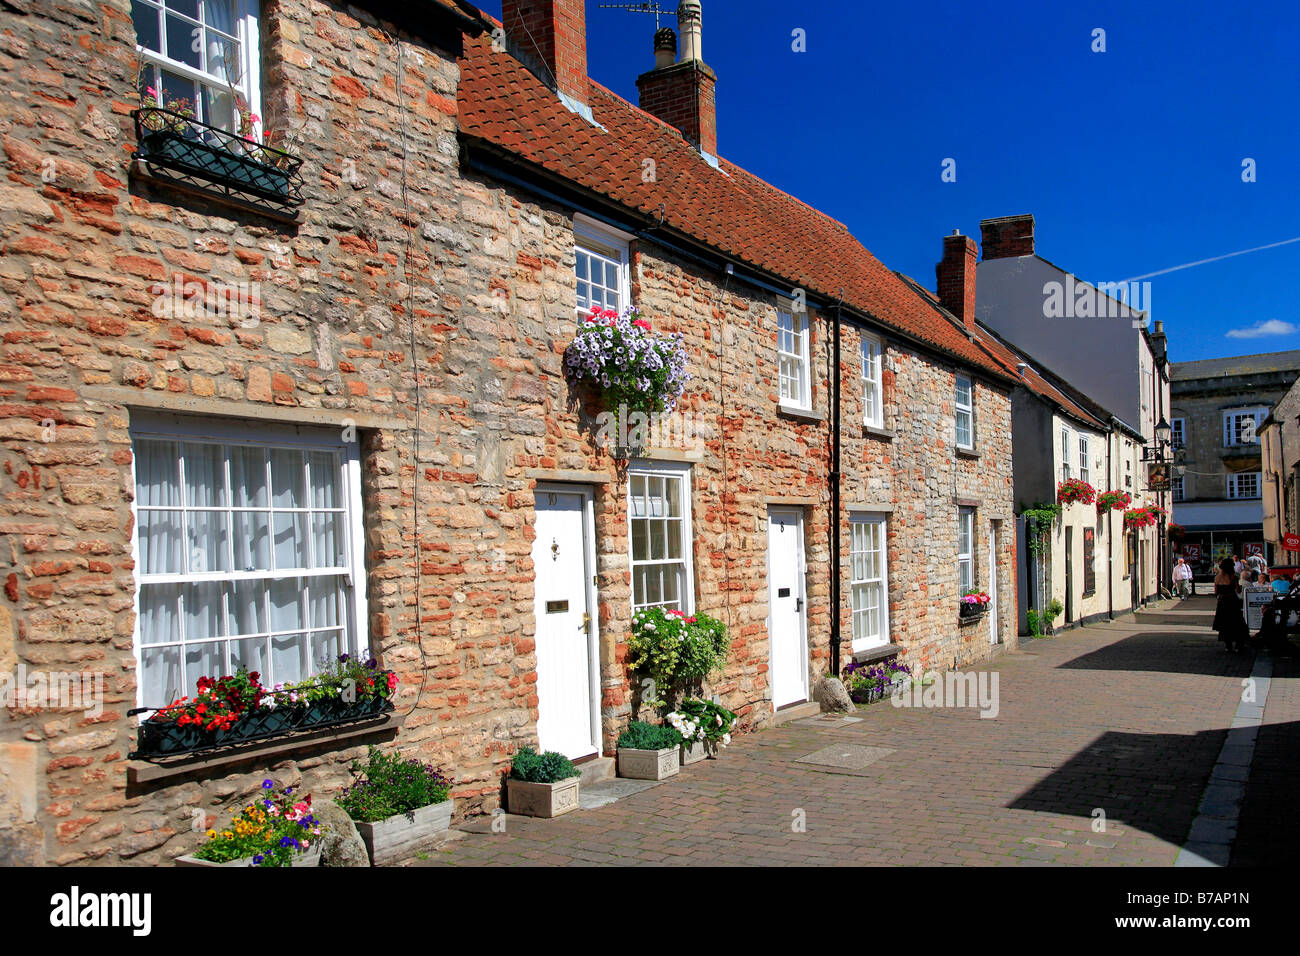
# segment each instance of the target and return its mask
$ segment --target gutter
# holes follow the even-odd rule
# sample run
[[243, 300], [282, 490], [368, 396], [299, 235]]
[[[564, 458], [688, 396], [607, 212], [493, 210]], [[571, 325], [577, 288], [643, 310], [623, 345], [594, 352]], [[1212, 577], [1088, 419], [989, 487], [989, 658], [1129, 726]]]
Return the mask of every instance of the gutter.
[[841, 612], [840, 551], [841, 547], [840, 496], [840, 467], [841, 447], [840, 424], [841, 387], [840, 364], [841, 336], [841, 306], [837, 304], [834, 311], [832, 340], [831, 433], [831, 468], [829, 476], [830, 496], [830, 562], [831, 566], [830, 593], [831, 620], [830, 625], [830, 658], [831, 676], [840, 677], [840, 630]]

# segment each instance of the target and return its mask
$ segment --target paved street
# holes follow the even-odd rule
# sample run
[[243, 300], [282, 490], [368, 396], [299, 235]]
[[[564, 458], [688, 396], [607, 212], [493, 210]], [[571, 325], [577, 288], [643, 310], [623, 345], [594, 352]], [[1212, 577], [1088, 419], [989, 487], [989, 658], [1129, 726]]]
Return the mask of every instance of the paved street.
[[[672, 864], [783, 865], [947, 864], [1172, 865], [1186, 836], [1252, 665], [1251, 658], [1225, 655], [1208, 628], [1175, 624], [1137, 624], [1131, 617], [1040, 640], [997, 661], [1001, 709], [996, 719], [981, 719], [976, 709], [906, 709], [883, 702], [859, 709], [860, 723], [827, 727], [807, 721], [741, 737], [719, 758], [684, 769], [676, 778], [607, 806], [548, 821], [508, 816], [504, 833], [493, 833], [486, 819], [468, 825], [469, 834], [414, 865], [555, 864]], [[1300, 703], [1292, 662], [1278, 661], [1233, 863], [1268, 863], [1291, 842], [1277, 833], [1296, 791], [1295, 761]], [[840, 753], [870, 757], [854, 747], [884, 748], [887, 752], [858, 770], [795, 762], [828, 746]], [[1093, 832], [1096, 811], [1105, 812], [1105, 832]]]

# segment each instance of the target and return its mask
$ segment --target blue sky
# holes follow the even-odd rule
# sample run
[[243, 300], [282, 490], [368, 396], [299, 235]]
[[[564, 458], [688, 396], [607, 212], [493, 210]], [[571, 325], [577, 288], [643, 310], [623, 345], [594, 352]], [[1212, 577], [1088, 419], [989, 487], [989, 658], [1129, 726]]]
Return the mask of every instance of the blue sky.
[[[1036, 2], [895, 4], [772, 0], [703, 0], [703, 57], [718, 75], [719, 153], [840, 220], [883, 262], [932, 288], [942, 237], [956, 228], [978, 239], [980, 219], [1032, 212], [1039, 254], [1088, 281], [1117, 281], [1300, 236], [1300, 6], [1271, 1], [1246, 5], [1170, 2], [1061, 4]], [[1300, 241], [1152, 277], [1152, 318], [1163, 319], [1174, 361], [1300, 348], [1300, 306], [1291, 278], [1300, 275]], [[635, 104], [637, 75], [652, 66], [653, 16], [602, 9], [588, 0], [589, 73]], [[956, 159], [956, 182], [941, 182], [941, 163]], [[1256, 161], [1256, 182], [1241, 181], [1245, 158]], [[1092, 52], [1095, 28], [1105, 29], [1105, 53]], [[794, 30], [804, 30], [806, 53], [791, 50]], [[1228, 337], [1263, 326], [1282, 334]], [[483, 8], [499, 17], [500, 2], [483, 2]]]

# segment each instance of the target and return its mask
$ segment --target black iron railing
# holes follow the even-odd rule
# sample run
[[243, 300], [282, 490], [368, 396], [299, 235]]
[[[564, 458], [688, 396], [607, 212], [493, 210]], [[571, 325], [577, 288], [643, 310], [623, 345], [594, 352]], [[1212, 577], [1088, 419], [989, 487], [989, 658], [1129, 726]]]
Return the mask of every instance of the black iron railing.
[[143, 107], [133, 111], [138, 143], [134, 158], [147, 164], [151, 176], [200, 192], [218, 195], [239, 205], [292, 218], [302, 201], [301, 159], [275, 147], [258, 143], [163, 107]]

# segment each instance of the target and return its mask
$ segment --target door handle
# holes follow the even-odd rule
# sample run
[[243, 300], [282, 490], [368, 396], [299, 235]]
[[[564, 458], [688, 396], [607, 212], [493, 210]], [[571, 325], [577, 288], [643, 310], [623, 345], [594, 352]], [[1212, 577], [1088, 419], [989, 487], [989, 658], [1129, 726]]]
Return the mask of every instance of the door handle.
[[589, 632], [590, 617], [589, 613], [584, 613], [581, 628], [585, 632]]
[[796, 600], [796, 612], [801, 612], [803, 609], [803, 598], [799, 596]]

